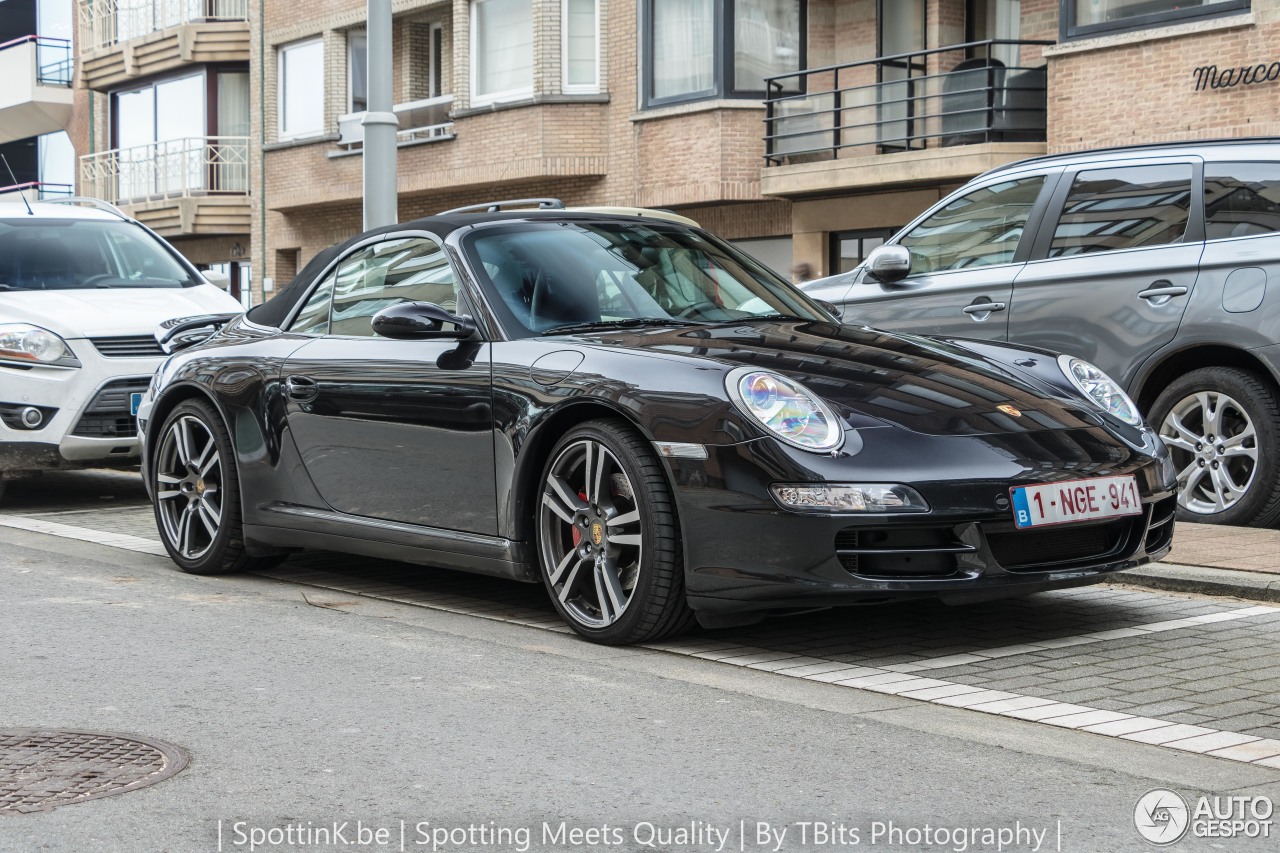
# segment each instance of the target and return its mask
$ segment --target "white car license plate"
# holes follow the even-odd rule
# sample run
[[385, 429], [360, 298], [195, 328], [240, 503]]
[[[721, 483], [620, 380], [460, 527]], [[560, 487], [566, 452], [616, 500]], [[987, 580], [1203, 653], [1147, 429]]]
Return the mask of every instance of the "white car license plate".
[[136, 416], [143, 398], [143, 393], [131, 393], [130, 398], [130, 412], [132, 416]]
[[1021, 487], [1015, 487], [1010, 490], [1016, 528], [1026, 528], [1141, 514], [1142, 510], [1134, 475], [1092, 478]]

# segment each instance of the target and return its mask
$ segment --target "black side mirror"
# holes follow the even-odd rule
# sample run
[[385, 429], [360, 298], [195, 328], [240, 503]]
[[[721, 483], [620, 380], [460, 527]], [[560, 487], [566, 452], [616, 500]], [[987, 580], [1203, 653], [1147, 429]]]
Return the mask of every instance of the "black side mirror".
[[[372, 330], [379, 336], [395, 339], [417, 340], [426, 339], [463, 339], [471, 336], [477, 328], [471, 317], [451, 314], [439, 305], [426, 302], [405, 302], [382, 309], [371, 320]], [[445, 329], [446, 324], [453, 325], [455, 329]]]
[[842, 319], [843, 315], [843, 310], [834, 303], [823, 300], [816, 300], [818, 304], [838, 319]]
[[865, 264], [870, 276], [882, 282], [897, 282], [910, 275], [912, 263], [910, 250], [905, 247], [897, 244], [885, 244], [876, 248], [868, 255]]

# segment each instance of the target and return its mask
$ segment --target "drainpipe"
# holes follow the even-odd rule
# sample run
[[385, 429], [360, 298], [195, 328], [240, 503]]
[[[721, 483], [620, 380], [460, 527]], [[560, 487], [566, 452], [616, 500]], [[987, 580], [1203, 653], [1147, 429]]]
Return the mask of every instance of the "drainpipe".
[[[260, 247], [261, 267], [253, 275], [265, 301], [270, 298], [264, 287], [268, 266], [266, 186], [265, 173], [266, 122], [265, 99], [267, 58], [265, 52], [265, 0], [259, 0], [258, 26], [259, 30], [259, 121], [260, 141], [257, 162], [259, 174], [259, 187], [258, 200], [260, 223]], [[252, 302], [252, 286], [250, 292], [250, 301]]]
[[396, 223], [398, 219], [397, 199], [396, 136], [399, 121], [392, 110], [392, 21], [391, 0], [367, 0], [367, 15], [368, 109], [362, 121], [364, 129], [363, 154], [363, 171], [364, 193], [363, 224], [365, 230]]

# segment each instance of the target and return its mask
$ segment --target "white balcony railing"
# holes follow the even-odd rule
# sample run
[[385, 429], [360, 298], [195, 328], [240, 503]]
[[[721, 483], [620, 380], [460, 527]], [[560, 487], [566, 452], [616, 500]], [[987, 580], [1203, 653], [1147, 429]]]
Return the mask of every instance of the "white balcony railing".
[[[397, 140], [400, 145], [436, 139], [452, 138], [453, 123], [449, 116], [454, 99], [452, 94], [396, 105], [392, 108], [399, 121]], [[348, 151], [353, 151], [363, 147], [364, 137], [364, 128], [362, 123], [365, 112], [341, 115], [338, 120], [339, 130], [338, 144]]]
[[81, 0], [79, 9], [82, 43], [90, 50], [99, 50], [155, 32], [188, 23], [235, 21], [247, 21], [250, 0]]
[[249, 141], [247, 137], [197, 137], [155, 143], [81, 156], [81, 193], [116, 204], [214, 194], [247, 194], [249, 189]]

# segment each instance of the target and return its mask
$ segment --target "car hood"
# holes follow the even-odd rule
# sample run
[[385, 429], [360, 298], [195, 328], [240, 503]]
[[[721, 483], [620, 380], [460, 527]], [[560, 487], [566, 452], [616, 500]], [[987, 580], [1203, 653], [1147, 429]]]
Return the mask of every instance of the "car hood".
[[828, 323], [789, 321], [755, 322], [669, 330], [640, 330], [590, 335], [598, 345], [629, 348], [659, 357], [696, 357], [704, 365], [709, 358], [729, 368], [745, 366], [774, 371], [797, 380], [835, 406], [852, 426], [867, 426], [866, 418], [929, 435], [973, 435], [1098, 428], [1103, 418], [1085, 402], [1070, 400], [1018, 370], [953, 342]]
[[212, 313], [242, 312], [241, 304], [219, 288], [207, 283], [191, 287], [175, 288], [98, 288], [76, 290], [0, 291], [0, 317], [6, 321], [29, 323], [49, 330], [68, 340], [89, 337], [151, 334], [163, 320]]

